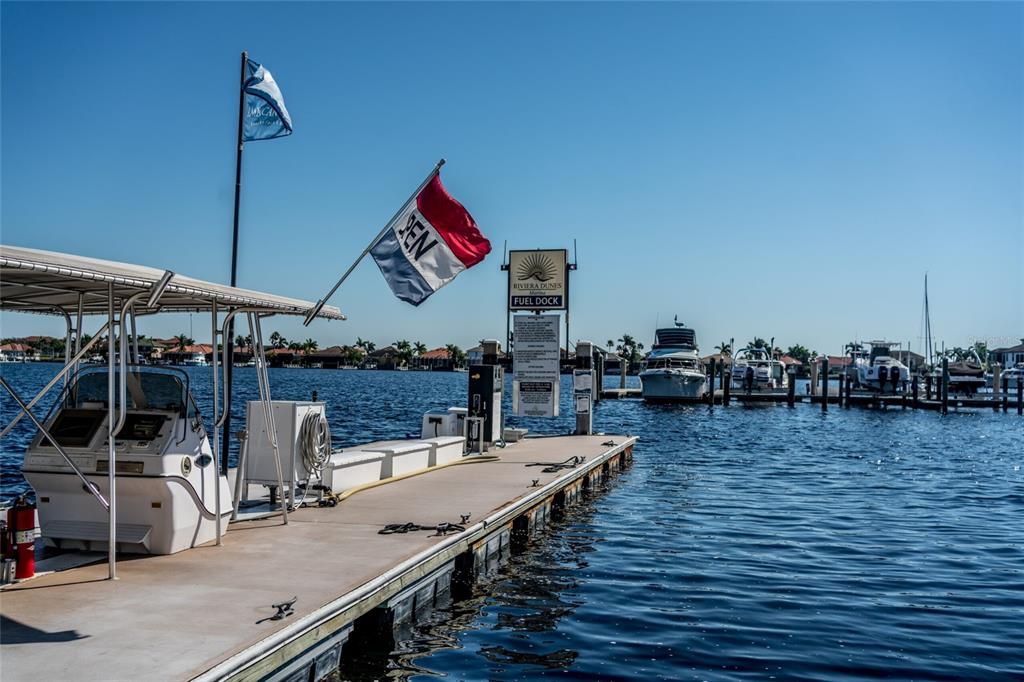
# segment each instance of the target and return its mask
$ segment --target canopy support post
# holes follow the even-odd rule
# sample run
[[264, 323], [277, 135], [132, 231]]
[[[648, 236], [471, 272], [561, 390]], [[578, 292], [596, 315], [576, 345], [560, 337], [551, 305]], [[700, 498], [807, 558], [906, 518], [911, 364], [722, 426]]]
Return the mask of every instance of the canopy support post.
[[115, 373], [116, 351], [114, 334], [115, 326], [115, 298], [114, 285], [111, 281], [108, 285], [108, 319], [107, 323], [108, 357], [108, 417], [107, 421], [108, 439], [108, 483], [109, 487], [108, 498], [108, 579], [117, 580], [116, 563], [117, 546], [116, 533], [116, 471], [115, 420], [116, 406]]

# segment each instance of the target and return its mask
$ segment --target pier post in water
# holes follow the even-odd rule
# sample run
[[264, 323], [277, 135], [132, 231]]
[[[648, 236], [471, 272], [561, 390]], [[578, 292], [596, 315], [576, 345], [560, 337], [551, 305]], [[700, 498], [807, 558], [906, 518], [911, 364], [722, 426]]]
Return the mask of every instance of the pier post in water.
[[948, 380], [949, 376], [948, 371], [948, 358], [943, 357], [942, 362], [942, 371], [940, 392], [941, 406], [941, 414], [948, 414]]
[[829, 367], [829, 362], [827, 356], [822, 359], [822, 411], [827, 412], [828, 408], [829, 389], [828, 385]]
[[915, 375], [912, 380], [912, 407], [916, 410], [919, 406], [918, 402], [919, 396], [919, 392], [918, 377]]
[[810, 394], [813, 398], [817, 393], [818, 388], [817, 384], [818, 376], [818, 364], [813, 361], [810, 364], [810, 377], [809, 386]]
[[849, 408], [851, 404], [851, 399], [853, 384], [853, 377], [848, 374], [847, 375], [845, 393], [845, 402], [844, 404], [846, 408]]
[[928, 373], [925, 377], [925, 386], [926, 400], [930, 401], [932, 398], [932, 374]]
[[710, 363], [708, 378], [709, 387], [705, 397], [706, 402], [713, 407], [714, 404], [715, 378], [716, 377], [717, 363], [715, 359], [712, 359]]
[[[1004, 413], [1008, 411], [1008, 377], [1002, 376], [1002, 409]], [[1021, 381], [1018, 379], [1018, 383]]]
[[619, 389], [626, 389], [626, 381], [628, 366], [628, 360], [624, 357], [620, 357], [620, 384]]
[[1024, 415], [1024, 377], [1017, 376], [1017, 412], [1018, 416]]
[[723, 405], [727, 407], [730, 403], [731, 371], [727, 369], [723, 375]]
[[845, 405], [844, 395], [844, 391], [846, 380], [845, 373], [840, 373], [838, 379], [838, 403], [841, 408]]
[[787, 404], [791, 409], [795, 404], [795, 371], [792, 367], [787, 369], [788, 380], [787, 395]]

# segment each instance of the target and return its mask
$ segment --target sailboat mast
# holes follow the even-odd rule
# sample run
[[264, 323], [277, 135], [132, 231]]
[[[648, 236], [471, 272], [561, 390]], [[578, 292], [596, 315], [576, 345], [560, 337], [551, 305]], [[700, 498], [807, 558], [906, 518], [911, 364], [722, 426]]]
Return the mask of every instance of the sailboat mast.
[[927, 361], [929, 365], [933, 365], [933, 350], [930, 317], [928, 294], [928, 280], [926, 272], [925, 279], [924, 304], [925, 322], [925, 337]]

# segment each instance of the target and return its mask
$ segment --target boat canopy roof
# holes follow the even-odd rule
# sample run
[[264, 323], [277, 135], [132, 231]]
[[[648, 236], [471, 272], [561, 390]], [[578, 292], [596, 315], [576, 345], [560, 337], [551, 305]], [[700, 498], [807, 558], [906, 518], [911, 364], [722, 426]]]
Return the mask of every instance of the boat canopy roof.
[[673, 328], [665, 328], [657, 329], [655, 333], [655, 341], [654, 348], [662, 348], [666, 347], [696, 349], [696, 335], [693, 329], [678, 326]]
[[[108, 286], [113, 283], [116, 298], [124, 299], [141, 291], [150, 291], [166, 275], [166, 271], [150, 267], [12, 246], [0, 245], [0, 310], [55, 314], [76, 313], [81, 295], [83, 314], [107, 314]], [[305, 315], [315, 306], [311, 302], [207, 282], [178, 274], [172, 274], [159, 301], [158, 310], [166, 312], [195, 312], [210, 310], [213, 302], [223, 309], [246, 307], [263, 314]], [[344, 321], [344, 316], [337, 307], [324, 305], [316, 317]]]

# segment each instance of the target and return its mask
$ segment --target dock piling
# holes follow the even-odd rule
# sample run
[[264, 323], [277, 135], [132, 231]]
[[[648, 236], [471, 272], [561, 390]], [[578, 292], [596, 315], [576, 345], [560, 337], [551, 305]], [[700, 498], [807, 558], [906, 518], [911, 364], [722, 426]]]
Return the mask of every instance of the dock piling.
[[1004, 413], [1008, 411], [1008, 378], [1004, 376], [1002, 378], [1002, 409]]
[[844, 394], [844, 390], [846, 382], [846, 378], [844, 373], [840, 373], [838, 379], [838, 403], [840, 408], [845, 406]]
[[1018, 376], [1017, 385], [1017, 412], [1018, 416], [1024, 415], [1024, 379]]
[[715, 387], [715, 382], [717, 367], [717, 360], [711, 359], [710, 366], [709, 378], [708, 380], [710, 387], [706, 394], [706, 400], [709, 405], [713, 407], [714, 403]]
[[723, 375], [723, 405], [727, 407], [730, 403], [730, 401], [731, 370], [726, 369]]
[[918, 377], [914, 376], [912, 380], [912, 407], [916, 410], [919, 406], [919, 393]]
[[822, 359], [822, 411], [825, 412], [828, 410], [829, 386], [828, 387], [829, 365], [828, 357], [827, 356]]
[[941, 394], [941, 412], [943, 415], [948, 414], [948, 381], [949, 377], [948, 370], [948, 358], [943, 357], [942, 362], [942, 370], [940, 394]]
[[787, 399], [787, 403], [788, 407], [793, 408], [795, 404], [795, 372], [791, 367], [787, 371], [788, 376]]

